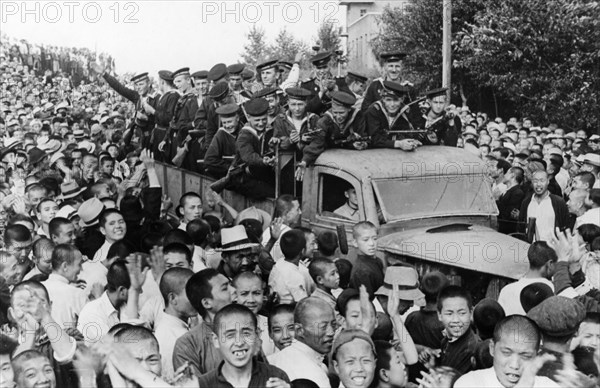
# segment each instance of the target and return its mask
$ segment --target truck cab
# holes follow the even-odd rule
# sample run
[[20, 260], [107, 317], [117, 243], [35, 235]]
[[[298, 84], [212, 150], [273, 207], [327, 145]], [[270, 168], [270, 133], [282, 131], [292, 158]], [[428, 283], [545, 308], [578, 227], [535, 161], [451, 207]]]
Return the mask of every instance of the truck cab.
[[[357, 151], [337, 149], [324, 152], [304, 177], [302, 204], [302, 223], [318, 231], [336, 229], [336, 225], [344, 225], [348, 241], [352, 241], [351, 229], [355, 222], [335, 214], [335, 210], [346, 202], [344, 191], [349, 187], [355, 188], [360, 221], [370, 221], [379, 227], [378, 249], [389, 264], [399, 261], [415, 265], [419, 271], [440, 270], [455, 278], [455, 282], [475, 282], [487, 289], [491, 279], [494, 289], [510, 279], [517, 279], [527, 271], [528, 263], [526, 254], [529, 245], [521, 240], [499, 233], [495, 229], [498, 212], [489, 183], [486, 179], [485, 163], [477, 157], [461, 149], [441, 146], [424, 146], [413, 152], [384, 149]], [[489, 290], [488, 295], [496, 294], [498, 290]]]

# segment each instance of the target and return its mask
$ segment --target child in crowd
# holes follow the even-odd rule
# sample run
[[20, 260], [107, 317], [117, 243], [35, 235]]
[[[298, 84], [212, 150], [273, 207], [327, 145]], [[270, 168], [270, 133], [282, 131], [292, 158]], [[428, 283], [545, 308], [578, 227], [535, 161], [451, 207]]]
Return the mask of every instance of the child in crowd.
[[473, 360], [480, 340], [471, 329], [471, 322], [473, 311], [472, 301], [469, 292], [462, 288], [457, 286], [449, 286], [439, 292], [437, 303], [438, 315], [440, 320], [444, 325], [444, 331], [445, 335], [441, 346], [440, 365], [452, 367], [464, 374], [474, 369], [475, 366]]
[[223, 386], [225, 382], [234, 387], [282, 387], [289, 383], [289, 379], [285, 372], [272, 365], [252, 360], [259, 342], [256, 315], [247, 307], [237, 304], [230, 304], [219, 311], [215, 316], [213, 321], [215, 330], [213, 337], [213, 345], [218, 349], [223, 361], [217, 368], [199, 377], [199, 387], [216, 387]]
[[264, 299], [264, 285], [262, 280], [256, 273], [247, 271], [241, 273], [234, 278], [232, 284], [236, 291], [235, 299], [237, 303], [247, 307], [254, 313], [257, 319], [259, 333], [259, 337], [262, 343], [262, 350], [265, 356], [272, 354], [275, 350], [275, 346], [269, 337], [268, 320], [266, 316], [259, 314], [263, 307]]
[[300, 264], [300, 260], [304, 258], [306, 247], [306, 240], [303, 232], [299, 230], [290, 230], [283, 234], [281, 238], [280, 246], [285, 259], [277, 262], [270, 273], [269, 280], [270, 293], [276, 293], [281, 304], [293, 304], [308, 296], [307, 292], [308, 288], [306, 284], [305, 278], [301, 272], [302, 270], [307, 271], [305, 267]]
[[294, 309], [291, 305], [282, 304], [274, 306], [268, 318], [269, 335], [276, 349], [275, 352], [279, 351], [288, 346], [290, 346], [295, 336]]
[[331, 306], [335, 313], [338, 323], [341, 323], [341, 317], [336, 307], [336, 300], [331, 291], [338, 288], [340, 279], [337, 267], [332, 260], [323, 258], [317, 258], [311, 262], [308, 268], [310, 275], [316, 286], [316, 290], [310, 295], [322, 299]]
[[353, 230], [353, 235], [358, 251], [358, 255], [355, 263], [353, 266], [350, 281], [350, 287], [357, 289], [361, 284], [365, 285], [370, 298], [373, 299], [375, 292], [384, 284], [384, 270], [383, 263], [376, 257], [377, 248], [378, 230], [371, 222], [363, 221], [354, 225]]

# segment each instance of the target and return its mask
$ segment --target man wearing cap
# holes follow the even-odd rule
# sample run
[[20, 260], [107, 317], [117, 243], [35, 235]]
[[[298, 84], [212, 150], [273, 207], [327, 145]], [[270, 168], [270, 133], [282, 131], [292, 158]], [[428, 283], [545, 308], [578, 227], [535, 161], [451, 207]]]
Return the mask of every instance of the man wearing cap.
[[418, 129], [427, 129], [427, 134], [419, 139], [423, 144], [434, 145], [443, 145], [455, 147], [457, 143], [458, 136], [461, 132], [462, 126], [459, 118], [455, 116], [452, 112], [447, 110], [447, 101], [446, 96], [447, 88], [437, 88], [429, 91], [425, 93], [426, 101], [421, 107], [422, 115], [414, 115], [413, 123]]
[[362, 105], [364, 98], [366, 84], [369, 78], [359, 73], [349, 71], [345, 78], [337, 78], [336, 80], [338, 84], [339, 90], [347, 93], [354, 96], [356, 101], [354, 108], [360, 109]]
[[244, 109], [248, 118], [248, 123], [241, 129], [236, 142], [236, 154], [232, 166], [232, 170], [242, 170], [240, 174], [233, 175], [230, 183], [231, 189], [251, 198], [265, 198], [274, 195], [274, 177], [273, 168], [275, 161], [275, 156], [267, 156], [270, 133], [264, 133], [267, 125], [267, 113], [269, 106], [268, 102], [263, 98], [249, 100], [244, 105]]
[[370, 336], [362, 330], [344, 330], [337, 336], [332, 346], [331, 359], [333, 367], [339, 378], [344, 388], [366, 388], [370, 386], [375, 376], [376, 360], [376, 353], [375, 346]]
[[[165, 140], [161, 143], [162, 147], [159, 144], [159, 150], [166, 153], [165, 158], [170, 161], [178, 153], [178, 149], [186, 146], [191, 139], [188, 136], [189, 131], [193, 129], [194, 118], [198, 109], [197, 99], [193, 92], [193, 85], [189, 71], [189, 68], [181, 68], [173, 73], [173, 82], [181, 97], [176, 104], [174, 113], [168, 130], [165, 136]], [[165, 146], [165, 141], [169, 143], [169, 147]]]
[[270, 87], [279, 87], [279, 82], [278, 59], [269, 59], [261, 63], [256, 66], [256, 82], [252, 85], [251, 92], [254, 94], [265, 88]]
[[133, 77], [131, 81], [135, 86], [135, 90], [130, 89], [123, 85], [114, 77], [109, 74], [106, 68], [102, 68], [98, 63], [93, 64], [94, 68], [114, 90], [122, 96], [134, 103], [135, 107], [134, 125], [133, 132], [137, 129], [141, 130], [142, 144], [144, 147], [148, 147], [151, 132], [155, 124], [155, 120], [154, 115], [150, 114], [148, 107], [155, 109], [160, 96], [153, 89], [147, 73], [141, 73]]
[[225, 228], [221, 230], [221, 252], [222, 260], [219, 264], [217, 271], [231, 280], [241, 273], [248, 271], [255, 271], [257, 262], [259, 243], [251, 243], [247, 235], [246, 230], [243, 225], [238, 225], [231, 228]]
[[229, 75], [227, 66], [223, 63], [218, 63], [213, 66], [209, 71], [207, 75], [208, 81], [212, 82], [213, 86], [220, 83], [229, 83]]
[[[270, 144], [278, 144], [281, 150], [295, 151], [298, 159], [304, 159], [303, 154], [304, 147], [310, 143], [317, 136], [319, 131], [315, 126], [319, 118], [316, 114], [307, 112], [307, 100], [311, 97], [311, 92], [303, 88], [293, 87], [285, 90], [288, 100], [288, 109], [286, 113], [280, 113], [273, 123], [273, 137]], [[293, 167], [289, 163], [281, 167], [283, 176], [290, 178], [293, 173]], [[288, 184], [294, 179], [285, 179], [283, 184]], [[302, 163], [304, 168], [307, 162], [301, 162]]]
[[581, 166], [580, 171], [588, 171], [592, 173], [596, 179], [593, 188], [597, 189], [600, 188], [600, 154], [596, 153], [587, 153], [584, 157], [583, 165]]
[[335, 80], [329, 68], [329, 63], [332, 56], [332, 52], [324, 52], [316, 55], [311, 58], [311, 62], [313, 66], [315, 77], [302, 82], [301, 87], [310, 91], [314, 96], [307, 102], [307, 111], [320, 115], [330, 108], [331, 104], [330, 94], [338, 88]]
[[221, 126], [213, 138], [204, 158], [204, 167], [207, 174], [217, 179], [223, 178], [226, 174], [236, 153], [236, 139], [243, 125], [240, 122], [238, 113], [240, 108], [235, 104], [227, 104], [216, 109], [216, 112], [219, 116]]
[[[204, 158], [205, 154], [220, 126], [219, 120], [219, 116], [216, 112], [216, 109], [224, 105], [235, 103], [233, 96], [229, 87], [229, 82], [219, 82], [210, 89], [208, 94], [203, 100], [202, 106], [198, 110], [194, 119], [194, 128], [204, 134], [204, 137], [198, 140], [199, 146], [195, 155], [196, 159], [200, 159]], [[244, 122], [245, 116], [242, 114], [239, 115], [241, 121]]]
[[[325, 148], [343, 148], [361, 150], [367, 148], [368, 145], [366, 141], [354, 141], [366, 136], [366, 126], [364, 114], [356, 105], [357, 100], [353, 95], [343, 91], [336, 91], [331, 94], [332, 101], [332, 105], [330, 109], [324, 113], [317, 123], [317, 127], [322, 130], [324, 143]], [[308, 148], [307, 152], [315, 146], [319, 146], [318, 141], [313, 141]], [[322, 150], [315, 150], [314, 154], [316, 159], [324, 149]], [[316, 140], [321, 139], [321, 137], [317, 137]]]
[[173, 83], [173, 74], [171, 71], [161, 70], [159, 73], [159, 88], [161, 95], [154, 111], [156, 126], [152, 132], [151, 143], [151, 148], [156, 160], [163, 161], [164, 159], [164, 154], [159, 151], [159, 144], [164, 140], [165, 136], [175, 112], [175, 108], [180, 97], [180, 95], [175, 87]]
[[[383, 63], [384, 72], [384, 76], [376, 79], [370, 84], [366, 91], [364, 99], [362, 103], [361, 110], [365, 111], [375, 102], [381, 99], [382, 95], [381, 91], [384, 89], [383, 81], [390, 81], [398, 83], [401, 83], [400, 75], [402, 68], [402, 61], [408, 54], [398, 51], [394, 51], [392, 52], [385, 52], [380, 55], [380, 58]], [[401, 84], [405, 85], [406, 81]]]
[[273, 124], [276, 118], [281, 114], [283, 114], [284, 110], [280, 103], [280, 98], [279, 89], [275, 87], [266, 87], [255, 93], [253, 97], [256, 98], [264, 98], [269, 103], [268, 116], [267, 120], [268, 120], [266, 132], [273, 131]]
[[244, 89], [243, 84], [243, 80], [242, 73], [245, 68], [245, 64], [235, 64], [227, 67], [227, 70], [229, 74], [229, 83], [230, 91], [235, 102], [238, 105], [242, 104], [251, 98], [252, 94], [248, 91]]
[[557, 359], [545, 363], [538, 373], [538, 376], [545, 376], [557, 382], [556, 373], [564, 367], [563, 355], [569, 352], [569, 346], [571, 341], [585, 317], [586, 313], [585, 306], [576, 300], [562, 296], [551, 296], [530, 310], [527, 314], [539, 327], [542, 335], [542, 345], [541, 354], [552, 354]]
[[414, 139], [410, 136], [398, 134], [390, 134], [389, 131], [399, 132], [415, 129], [411, 123], [406, 113], [407, 109], [403, 101], [408, 96], [408, 88], [395, 82], [387, 81], [383, 81], [383, 86], [381, 90], [382, 97], [368, 108], [366, 114], [366, 127], [368, 135], [371, 137], [371, 146], [374, 148], [398, 148], [408, 151], [414, 150], [421, 145], [420, 141]]
[[196, 72], [191, 75], [194, 81], [195, 88], [195, 92], [198, 98], [198, 103], [199, 109], [202, 104], [203, 100], [207, 95], [209, 90], [210, 82], [208, 79], [208, 70], [202, 70]]

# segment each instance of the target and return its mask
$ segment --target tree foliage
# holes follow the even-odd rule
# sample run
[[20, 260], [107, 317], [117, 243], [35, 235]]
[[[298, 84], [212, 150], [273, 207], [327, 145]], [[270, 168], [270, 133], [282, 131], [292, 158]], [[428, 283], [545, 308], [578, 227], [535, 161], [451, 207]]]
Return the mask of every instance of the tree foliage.
[[266, 40], [264, 28], [258, 27], [254, 24], [246, 35], [248, 41], [246, 45], [244, 45], [244, 51], [241, 55], [243, 62], [252, 67], [255, 67], [257, 63], [259, 63], [266, 58], [270, 56], [270, 48]]
[[341, 40], [336, 24], [331, 21], [325, 20], [319, 27], [317, 35], [317, 40], [321, 47], [321, 51], [334, 51], [339, 49], [341, 44]]
[[459, 35], [462, 61], [458, 63], [458, 67], [469, 69], [475, 80], [481, 84], [493, 87], [499, 95], [511, 100], [522, 109], [522, 113], [541, 123], [556, 122], [568, 129], [598, 129], [600, 122], [600, 113], [598, 109], [600, 86], [600, 4], [596, 1], [578, 0], [504, 0], [489, 3], [485, 11], [478, 15], [470, 31], [466, 31]]
[[296, 39], [285, 27], [280, 30], [275, 39], [273, 44], [269, 43], [266, 38], [264, 29], [253, 24], [253, 26], [246, 35], [247, 42], [244, 46], [244, 51], [241, 55], [242, 61], [251, 67], [255, 67], [259, 63], [270, 58], [293, 61], [296, 53], [309, 51], [306, 43], [300, 39]]
[[[443, 33], [442, 16], [443, 6], [441, 0], [415, 0], [395, 7], [387, 6], [380, 17], [381, 31], [372, 42], [373, 51], [376, 56], [385, 51], [394, 50], [401, 50], [409, 54], [404, 61], [405, 71], [405, 77], [413, 83], [417, 89], [422, 91], [441, 86], [442, 74], [442, 43]], [[469, 23], [473, 21], [476, 13], [484, 7], [480, 0], [452, 0], [452, 27], [453, 35], [468, 28]], [[452, 79], [457, 91], [470, 83], [468, 72], [463, 69], [454, 68], [452, 72]], [[456, 41], [452, 41], [453, 57], [456, 58]]]
[[[501, 99], [519, 108], [519, 115], [531, 117], [541, 123], [556, 122], [566, 128], [598, 129], [600, 125], [599, 95], [600, 89], [600, 4], [596, 0], [452, 0], [452, 80], [455, 92], [464, 92], [464, 100], [476, 95], [484, 88], [490, 89]], [[402, 8], [387, 7], [381, 17], [381, 32], [372, 43], [375, 54], [392, 49], [403, 49], [409, 54], [405, 61], [406, 78], [413, 82], [420, 91], [440, 85], [442, 76], [442, 0], [412, 0]]]

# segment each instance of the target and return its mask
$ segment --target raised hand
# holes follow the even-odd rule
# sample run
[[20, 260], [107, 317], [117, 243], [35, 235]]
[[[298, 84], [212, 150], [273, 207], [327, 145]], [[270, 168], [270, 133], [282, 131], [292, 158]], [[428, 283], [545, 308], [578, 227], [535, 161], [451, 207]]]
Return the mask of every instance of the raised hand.
[[151, 249], [149, 262], [153, 277], [158, 282], [159, 280], [166, 270], [163, 250], [163, 246], [156, 246]]
[[140, 159], [143, 163], [147, 170], [156, 168], [155, 167], [155, 162], [153, 153], [148, 149], [143, 149], [140, 154]]
[[359, 291], [361, 314], [362, 321], [361, 322], [361, 329], [367, 333], [367, 334], [372, 335], [376, 327], [377, 323], [376, 315], [374, 310], [369, 299], [369, 295], [365, 286], [360, 284]]
[[279, 217], [274, 219], [273, 218], [270, 228], [271, 237], [274, 239], [279, 239], [281, 235], [283, 223], [283, 219]]
[[131, 287], [136, 290], [141, 290], [141, 288], [144, 283], [149, 268], [142, 269], [142, 255], [135, 253], [128, 256], [126, 266], [128, 271], [131, 284]]

